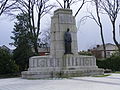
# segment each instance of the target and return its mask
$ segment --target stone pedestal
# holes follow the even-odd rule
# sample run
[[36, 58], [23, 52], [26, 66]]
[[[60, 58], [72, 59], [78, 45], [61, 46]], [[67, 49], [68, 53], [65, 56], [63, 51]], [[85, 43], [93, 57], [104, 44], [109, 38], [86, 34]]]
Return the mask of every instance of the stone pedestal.
[[[90, 75], [94, 75], [103, 74], [103, 69], [98, 69], [98, 67], [96, 65], [96, 58], [93, 56], [82, 56], [78, 55], [77, 42], [77, 30], [76, 26], [75, 19], [72, 15], [72, 10], [68, 9], [59, 9], [54, 12], [54, 16], [51, 19], [51, 40], [50, 51], [50, 55], [48, 56], [35, 56], [30, 58], [29, 62], [29, 66], [28, 71], [26, 71], [22, 72], [22, 78], [48, 78], [52, 77], [69, 76], [77, 76]], [[71, 49], [73, 54], [68, 54], [64, 55], [65, 51], [64, 40], [64, 34], [67, 30], [69, 27], [72, 38], [72, 40]]]
[[71, 47], [72, 53], [76, 54], [78, 53], [77, 44], [77, 30], [75, 22], [75, 19], [72, 15], [72, 10], [68, 9], [59, 9], [55, 11], [54, 14], [54, 16], [50, 19], [52, 19], [51, 22], [52, 22], [51, 25], [51, 42], [50, 53], [52, 56], [56, 56], [57, 57], [62, 58], [62, 56], [63, 56], [65, 52], [64, 39], [64, 35], [67, 30], [68, 27], [70, 30], [70, 31], [72, 38], [72, 49]]

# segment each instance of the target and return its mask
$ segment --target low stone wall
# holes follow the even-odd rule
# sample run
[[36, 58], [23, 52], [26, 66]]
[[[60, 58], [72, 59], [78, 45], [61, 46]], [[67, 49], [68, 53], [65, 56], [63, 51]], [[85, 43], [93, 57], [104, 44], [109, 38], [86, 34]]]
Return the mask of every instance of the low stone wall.
[[69, 70], [72, 69], [88, 69], [93, 68], [91, 69], [96, 68], [97, 68], [96, 64], [96, 60], [94, 56], [87, 56], [73, 55], [64, 55], [63, 60], [63, 66], [64, 68]]
[[92, 67], [90, 66], [96, 67], [96, 60], [94, 56], [87, 56], [73, 55], [64, 55], [63, 58], [57, 58], [49, 56], [35, 56], [30, 58], [29, 63], [29, 69], [32, 68], [37, 68], [38, 67], [42, 68], [46, 67], [44, 68], [49, 67], [65, 67], [63, 66], [68, 67], [72, 67], [70, 66], [74, 67], [75, 65], [75, 67], [79, 66], [83, 67], [81, 66], [86, 67], [84, 66], [90, 67], [88, 66]]
[[53, 71], [55, 68], [56, 70], [60, 69], [60, 68], [62, 65], [61, 66], [62, 62], [61, 64], [62, 60], [60, 58], [56, 58], [51, 56], [33, 56], [35, 57], [31, 57], [29, 61], [29, 66], [28, 71]]

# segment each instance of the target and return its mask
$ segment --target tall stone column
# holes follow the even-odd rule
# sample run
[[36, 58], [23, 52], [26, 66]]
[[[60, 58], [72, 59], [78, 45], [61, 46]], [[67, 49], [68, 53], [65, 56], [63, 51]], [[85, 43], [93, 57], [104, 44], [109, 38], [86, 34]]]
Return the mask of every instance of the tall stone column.
[[78, 50], [77, 45], [77, 30], [76, 25], [75, 18], [76, 17], [72, 16], [72, 10], [68, 9], [59, 9], [55, 11], [54, 14], [54, 15], [51, 19], [51, 40], [50, 53], [51, 55], [57, 57], [57, 58], [61, 58], [64, 54], [65, 53], [64, 38], [64, 34], [67, 30], [68, 27], [70, 29], [70, 31], [72, 38], [71, 49], [73, 54], [77, 54]]

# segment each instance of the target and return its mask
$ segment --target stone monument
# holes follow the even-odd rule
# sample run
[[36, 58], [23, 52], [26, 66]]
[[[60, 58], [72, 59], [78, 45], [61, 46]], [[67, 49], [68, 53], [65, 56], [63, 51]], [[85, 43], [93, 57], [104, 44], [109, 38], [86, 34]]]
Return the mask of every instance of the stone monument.
[[[50, 51], [50, 55], [46, 56], [34, 56], [29, 59], [29, 66], [28, 71], [23, 71], [22, 74], [22, 78], [46, 78], [64, 76], [78, 76], [91, 75], [95, 75], [104, 74], [103, 69], [99, 69], [96, 65], [96, 58], [93, 56], [86, 56], [78, 55], [77, 36], [77, 30], [76, 25], [75, 18], [76, 17], [72, 16], [72, 10], [70, 9], [59, 9], [55, 11], [54, 10], [54, 15], [51, 19], [51, 40]], [[69, 39], [70, 37], [71, 39], [69, 43], [69, 48], [65, 45], [67, 45], [65, 39], [65, 33], [68, 32], [70, 33]], [[67, 49], [67, 53], [66, 51]]]

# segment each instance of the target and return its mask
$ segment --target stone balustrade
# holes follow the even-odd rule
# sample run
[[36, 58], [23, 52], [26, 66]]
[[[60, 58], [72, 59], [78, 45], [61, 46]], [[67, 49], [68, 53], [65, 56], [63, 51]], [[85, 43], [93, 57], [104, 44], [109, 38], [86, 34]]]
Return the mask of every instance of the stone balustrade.
[[[73, 55], [64, 55], [62, 59], [60, 58], [54, 58], [50, 56], [35, 56], [30, 58], [29, 63], [29, 69], [27, 70], [37, 70], [41, 71], [42, 69], [42, 71], [48, 69], [52, 68], [51, 69], [55, 67], [57, 70], [59, 67], [60, 70], [62, 66], [62, 68], [71, 69], [77, 69], [94, 68], [98, 67], [96, 65], [96, 61], [95, 57], [91, 56], [85, 56], [75, 55], [77, 56]], [[56, 68], [57, 66], [58, 68]]]

